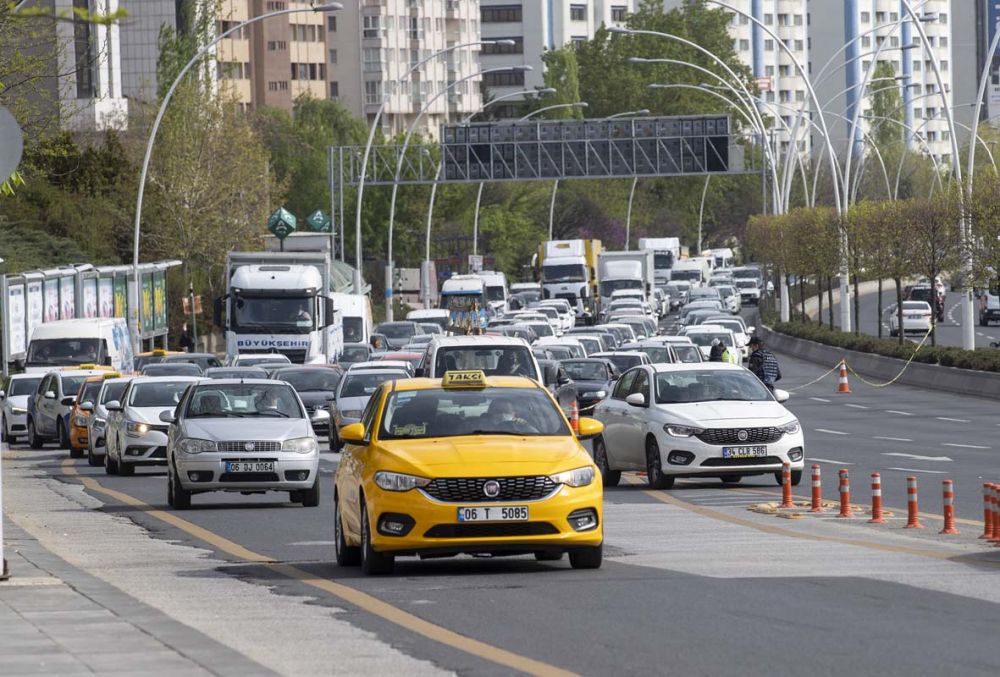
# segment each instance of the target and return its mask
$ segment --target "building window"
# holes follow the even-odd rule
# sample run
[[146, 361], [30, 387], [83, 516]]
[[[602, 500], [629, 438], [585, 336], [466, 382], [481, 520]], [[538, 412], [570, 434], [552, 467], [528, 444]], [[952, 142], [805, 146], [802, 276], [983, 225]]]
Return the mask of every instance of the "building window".
[[494, 38], [497, 40], [513, 40], [515, 44], [483, 44], [481, 47], [481, 53], [485, 55], [512, 54], [524, 54], [524, 48], [523, 37], [511, 37], [509, 38]]
[[912, 69], [914, 72], [918, 72], [922, 70], [921, 63], [922, 62], [918, 60], [914, 60], [912, 65]]
[[896, 36], [890, 36], [890, 47], [895, 48], [899, 47], [899, 38]]
[[739, 39], [739, 51], [749, 51], [750, 47], [749, 40], [745, 39]]
[[795, 47], [793, 48], [797, 51], [803, 51], [804, 49], [804, 44], [802, 40], [798, 39], [794, 41], [794, 43]]
[[877, 11], [875, 14], [876, 24], [881, 24], [885, 22], [886, 17], [886, 13], [883, 11]]
[[586, 21], [587, 17], [587, 9], [586, 5], [570, 5], [570, 20], [575, 21]]
[[611, 6], [611, 20], [614, 22], [624, 22], [627, 16], [627, 6]]
[[408, 17], [408, 38], [411, 40], [418, 40], [423, 39], [424, 33], [423, 25], [418, 17]]
[[764, 43], [764, 50], [770, 52], [774, 51], [774, 41], [771, 39], [767, 39]]
[[863, 11], [860, 16], [860, 21], [865, 24], [870, 23], [870, 13], [871, 12]]
[[378, 48], [365, 48], [363, 51], [363, 68], [365, 72], [380, 72], [384, 67], [383, 51]]
[[331, 81], [329, 84], [329, 94], [330, 98], [339, 98], [339, 82]]
[[588, 40], [587, 36], [571, 36], [570, 41], [575, 46], [580, 45], [584, 43]]
[[282, 1], [273, 1], [269, 0], [266, 4], [266, 8], [268, 12], [286, 10], [286, 2]]
[[337, 50], [332, 49], [330, 50], [329, 51], [329, 61], [332, 65], [337, 63], [337, 56], [338, 58]]
[[365, 81], [364, 85], [365, 99], [365, 105], [376, 105], [380, 104], [383, 98], [382, 87], [382, 81]]
[[487, 87], [492, 87], [524, 86], [525, 77], [523, 72], [495, 72], [484, 74], [483, 80]]
[[764, 16], [764, 24], [769, 26], [774, 24], [774, 15], [769, 13], [765, 13]]
[[779, 65], [779, 73], [781, 77], [788, 77], [790, 74], [790, 65]]
[[509, 5], [485, 7], [481, 8], [480, 18], [483, 23], [497, 23], [522, 22], [522, 5]]
[[770, 66], [765, 66], [765, 76], [768, 77], [773, 77], [775, 72], [774, 67], [769, 65]]
[[337, 17], [333, 16], [327, 17], [327, 27], [330, 32], [337, 32]]
[[268, 81], [268, 90], [272, 92], [284, 91], [288, 91], [289, 87], [289, 81]]
[[871, 40], [870, 36], [863, 36], [861, 41], [862, 43], [862, 47], [865, 48], [869, 48], [871, 45]]
[[795, 94], [795, 98], [797, 102], [804, 102], [805, 100], [805, 92], [802, 90], [796, 90]]
[[380, 16], [363, 16], [363, 26], [362, 37], [368, 39], [376, 39], [380, 37], [384, 34], [384, 29], [382, 28]]
[[794, 17], [794, 25], [797, 26], [802, 26], [803, 24], [803, 16], [800, 14], [795, 14]]
[[287, 49], [287, 43], [284, 41], [267, 41], [267, 51], [282, 51]]
[[[94, 61], [92, 49], [92, 36], [89, 22], [77, 17], [74, 20], [74, 45], [76, 61], [76, 82], [77, 98], [91, 98], [97, 95], [94, 80]], [[73, 8], [85, 11], [90, 10], [88, 0], [73, 0]]]
[[943, 71], [948, 71], [949, 69], [949, 63], [947, 60], [944, 60], [940, 61], [940, 70]]
[[946, 36], [941, 36], [939, 39], [939, 46], [942, 48], [947, 48], [948, 46], [948, 37]]
[[782, 13], [777, 14], [778, 21], [778, 25], [782, 27], [789, 25], [788, 20], [788, 14]]

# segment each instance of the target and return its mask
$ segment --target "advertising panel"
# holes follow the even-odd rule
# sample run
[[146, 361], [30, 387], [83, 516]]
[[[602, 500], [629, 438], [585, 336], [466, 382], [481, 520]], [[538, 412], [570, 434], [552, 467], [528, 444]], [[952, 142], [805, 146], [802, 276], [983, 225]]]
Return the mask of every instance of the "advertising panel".
[[166, 331], [167, 327], [166, 283], [165, 272], [159, 271], [154, 273], [153, 281], [154, 289], [154, 303], [155, 327], [158, 332]]
[[59, 312], [60, 308], [59, 299], [59, 281], [55, 279], [44, 280], [44, 322], [50, 322], [60, 320]]
[[13, 285], [8, 287], [7, 311], [8, 315], [7, 327], [9, 327], [9, 350], [11, 355], [19, 355], [26, 352], [25, 322], [26, 307], [25, 302], [25, 285]]
[[44, 307], [45, 303], [44, 298], [43, 283], [39, 281], [27, 283], [27, 337], [29, 340], [35, 328], [43, 322], [44, 314]]
[[82, 309], [84, 318], [94, 318], [98, 317], [97, 286], [98, 282], [96, 278], [83, 280], [83, 307]]
[[114, 279], [114, 317], [127, 317], [127, 279], [123, 276], [116, 276]]
[[114, 290], [114, 279], [109, 277], [99, 279], [98, 286], [99, 310], [99, 316], [102, 318], [110, 318], [115, 316], [114, 311], [115, 307]]
[[75, 310], [76, 306], [75, 299], [75, 282], [73, 277], [64, 277], [59, 279], [59, 295], [61, 304], [60, 319], [73, 319], [75, 316]]
[[140, 305], [141, 309], [141, 316], [140, 320], [143, 335], [149, 335], [154, 329], [154, 319], [152, 311], [153, 295], [153, 290], [152, 273], [142, 275], [142, 284], [141, 301]]

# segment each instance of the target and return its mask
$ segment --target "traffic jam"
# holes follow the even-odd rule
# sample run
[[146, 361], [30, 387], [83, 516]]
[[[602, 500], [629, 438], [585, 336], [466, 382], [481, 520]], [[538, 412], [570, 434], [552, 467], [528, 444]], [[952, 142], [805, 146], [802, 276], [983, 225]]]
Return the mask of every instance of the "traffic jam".
[[[773, 291], [757, 265], [737, 266], [731, 249], [715, 249], [692, 255], [674, 238], [641, 239], [637, 251], [604, 252], [598, 240], [550, 241], [539, 246], [534, 281], [510, 282], [499, 272], [456, 274], [443, 281], [438, 308], [409, 309], [404, 319], [374, 324], [368, 297], [330, 292], [328, 261], [278, 253], [232, 253], [229, 258], [229, 293], [215, 304], [215, 324], [226, 331], [225, 355], [154, 349], [136, 354], [114, 339], [122, 319], [74, 319], [46, 322], [31, 335], [23, 372], [7, 376], [2, 385], [4, 439], [35, 450], [53, 444], [113, 477], [166, 470], [166, 503], [172, 511], [197, 510], [212, 491], [234, 497], [267, 494], [310, 509], [332, 501], [335, 516], [331, 531], [338, 565], [373, 574], [390, 573], [397, 557], [533, 556], [540, 561], [568, 560], [574, 569], [595, 569], [603, 564], [603, 488], [617, 486], [625, 473], [638, 473], [652, 490], [670, 490], [678, 478], [714, 478], [729, 486], [746, 477], [773, 476], [778, 484], [799, 485], [805, 465], [805, 439], [796, 418], [784, 406], [790, 395], [776, 386], [781, 370], [740, 311], [763, 302]], [[333, 478], [320, 473], [321, 454], [337, 455]]]

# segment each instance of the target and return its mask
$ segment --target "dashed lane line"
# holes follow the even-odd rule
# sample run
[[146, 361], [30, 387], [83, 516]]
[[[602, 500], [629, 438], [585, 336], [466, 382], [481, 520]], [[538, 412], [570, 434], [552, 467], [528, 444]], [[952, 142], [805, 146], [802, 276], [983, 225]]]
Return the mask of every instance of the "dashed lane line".
[[808, 460], [814, 461], [820, 463], [824, 463], [838, 465], [845, 465], [847, 466], [855, 464], [852, 462], [848, 462], [829, 459], [815, 457], [812, 457]]
[[810, 397], [809, 399], [819, 402], [823, 403], [827, 403], [831, 402], [831, 400], [823, 398], [817, 397]]
[[813, 429], [817, 432], [828, 434], [837, 435], [849, 435], [849, 433], [845, 432], [826, 429]]
[[962, 419], [947, 417], [943, 417], [937, 416], [939, 417], [934, 417], [938, 420], [946, 421], [951, 422], [970, 423], [971, 421], [966, 419]]
[[578, 677], [576, 673], [529, 658], [459, 634], [409, 613], [373, 596], [350, 587], [315, 575], [298, 568], [252, 551], [237, 543], [166, 511], [158, 509], [127, 494], [107, 488], [91, 477], [81, 476], [73, 466], [73, 460], [65, 459], [62, 464], [63, 473], [76, 479], [93, 492], [103, 494], [143, 511], [149, 516], [167, 523], [238, 559], [261, 564], [282, 575], [328, 593], [371, 614], [426, 638], [502, 666], [540, 677]]
[[948, 471], [943, 471], [920, 469], [905, 468], [895, 467], [891, 467], [886, 469], [895, 471], [906, 472], [922, 473], [929, 474], [948, 474]]
[[908, 416], [913, 416], [914, 414], [907, 412], [896, 410], [886, 410], [886, 413], [890, 413], [899, 415]]
[[958, 443], [943, 443], [940, 445], [949, 447], [971, 449], [984, 450], [988, 450], [992, 447], [985, 446], [964, 444]]
[[846, 407], [865, 410], [870, 409], [870, 407], [862, 405], [854, 404], [845, 404], [844, 406]]
[[913, 442], [913, 439], [882, 436], [873, 436], [873, 439], [883, 440], [887, 441], [908, 442]]

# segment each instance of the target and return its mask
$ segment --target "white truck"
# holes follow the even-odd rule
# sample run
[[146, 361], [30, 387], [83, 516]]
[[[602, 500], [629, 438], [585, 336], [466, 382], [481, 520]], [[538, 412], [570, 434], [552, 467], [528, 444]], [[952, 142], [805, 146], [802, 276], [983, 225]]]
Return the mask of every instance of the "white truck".
[[701, 257], [691, 257], [693, 258], [684, 259], [675, 263], [671, 271], [671, 281], [680, 281], [689, 282], [694, 287], [700, 287], [706, 283], [711, 273], [712, 267], [710, 262], [707, 258]]
[[647, 302], [652, 302], [654, 280], [653, 251], [626, 251], [602, 252], [598, 258], [598, 273], [601, 308], [606, 308], [611, 302], [614, 292], [626, 290], [639, 290]]
[[597, 310], [594, 306], [594, 300], [597, 294], [597, 274], [596, 267], [602, 244], [599, 240], [584, 240], [556, 240], [543, 242], [539, 251], [540, 279], [543, 299], [566, 299], [573, 308], [579, 324], [592, 324]]
[[481, 277], [475, 274], [465, 275], [454, 275], [442, 283], [440, 294], [440, 308], [450, 311], [450, 323], [446, 329], [455, 334], [478, 333], [488, 326], [488, 314], [486, 296], [486, 287]]
[[494, 316], [506, 312], [509, 308], [509, 295], [507, 282], [505, 274], [500, 271], [481, 271], [477, 274], [483, 281], [485, 286], [488, 308]]
[[231, 252], [227, 259], [227, 294], [215, 300], [214, 317], [216, 325], [222, 327], [225, 333], [227, 360], [231, 362], [237, 355], [280, 353], [296, 364], [335, 363], [343, 347], [343, 314], [337, 309], [331, 294], [330, 260], [325, 252]]
[[676, 262], [680, 260], [681, 250], [680, 240], [676, 237], [667, 237], [663, 238], [639, 238], [639, 251], [652, 251], [654, 258], [654, 279], [657, 286], [665, 285], [670, 279], [670, 272]]

